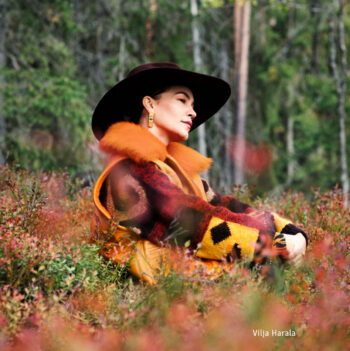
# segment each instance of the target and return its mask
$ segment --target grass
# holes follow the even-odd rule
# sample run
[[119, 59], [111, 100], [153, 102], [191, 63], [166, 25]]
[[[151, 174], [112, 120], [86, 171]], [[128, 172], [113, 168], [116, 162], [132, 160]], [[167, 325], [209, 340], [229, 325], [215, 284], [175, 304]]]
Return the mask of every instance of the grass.
[[[325, 193], [313, 188], [313, 198], [307, 202], [302, 193], [287, 192], [279, 198], [272, 199], [268, 197], [252, 200], [247, 193], [238, 192], [237, 196], [253, 203], [255, 207], [271, 209], [293, 220], [309, 234], [310, 242], [304, 264], [296, 268], [273, 261], [269, 263], [269, 273], [264, 277], [251, 271], [243, 264], [238, 264], [215, 281], [209, 280], [202, 274], [190, 279], [173, 272], [159, 278], [158, 284], [150, 287], [130, 276], [126, 268], [106, 261], [98, 255], [99, 247], [88, 243], [89, 228], [93, 209], [91, 190], [71, 181], [66, 174], [36, 174], [4, 167], [0, 169], [0, 348], [4, 350], [149, 350], [300, 350], [341, 350], [349, 348], [349, 240], [350, 212], [343, 206], [341, 190], [335, 188]], [[262, 330], [271, 334], [265, 337], [253, 335]], [[271, 336], [272, 331], [284, 331], [285, 335]]]

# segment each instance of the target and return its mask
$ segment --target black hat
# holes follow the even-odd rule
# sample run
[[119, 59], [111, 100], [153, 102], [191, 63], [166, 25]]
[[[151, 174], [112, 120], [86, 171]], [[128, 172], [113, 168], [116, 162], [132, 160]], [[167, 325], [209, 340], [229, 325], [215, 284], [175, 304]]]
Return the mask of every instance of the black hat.
[[197, 73], [185, 70], [173, 63], [165, 62], [143, 64], [136, 67], [127, 74], [126, 78], [121, 81], [111, 88], [102, 98], [98, 103], [94, 111], [92, 119], [92, 127], [95, 137], [100, 140], [110, 125], [116, 122], [128, 120], [137, 123], [142, 111], [142, 98], [160, 88], [164, 88], [173, 85], [182, 85], [188, 87], [192, 91], [194, 98], [194, 107], [197, 116], [193, 121], [191, 131], [207, 120], [219, 110], [229, 98], [231, 91], [229, 84], [223, 80], [212, 76]]

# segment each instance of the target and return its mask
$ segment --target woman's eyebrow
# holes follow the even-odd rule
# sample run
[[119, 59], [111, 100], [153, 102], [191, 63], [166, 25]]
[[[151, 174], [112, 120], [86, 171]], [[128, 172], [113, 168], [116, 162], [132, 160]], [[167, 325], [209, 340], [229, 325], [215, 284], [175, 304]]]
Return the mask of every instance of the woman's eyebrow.
[[[175, 93], [175, 95], [179, 94], [183, 94], [184, 95], [190, 100], [191, 100], [191, 98], [189, 94], [187, 92], [183, 91], [179, 91]], [[192, 104], [193, 106], [194, 104], [194, 100]]]

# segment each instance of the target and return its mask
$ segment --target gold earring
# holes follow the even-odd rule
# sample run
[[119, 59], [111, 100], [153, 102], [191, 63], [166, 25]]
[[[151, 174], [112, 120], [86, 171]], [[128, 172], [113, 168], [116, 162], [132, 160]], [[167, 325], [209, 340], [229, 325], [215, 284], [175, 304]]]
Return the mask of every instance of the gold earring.
[[154, 113], [155, 112], [151, 112], [149, 113], [148, 122], [148, 127], [151, 128], [153, 127]]

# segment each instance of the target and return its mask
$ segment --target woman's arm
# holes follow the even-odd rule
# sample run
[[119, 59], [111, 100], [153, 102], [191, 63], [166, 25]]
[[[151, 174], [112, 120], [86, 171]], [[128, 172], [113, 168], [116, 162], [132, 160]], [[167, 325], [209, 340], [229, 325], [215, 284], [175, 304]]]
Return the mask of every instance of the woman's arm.
[[[111, 191], [115, 207], [126, 207], [129, 213], [129, 218], [120, 224], [138, 228], [142, 236], [157, 244], [164, 241], [168, 235], [169, 226], [174, 220], [178, 220], [182, 227], [190, 236], [192, 249], [197, 247], [197, 256], [205, 258], [220, 259], [234, 252], [235, 256], [252, 258], [254, 251], [254, 245], [259, 240], [266, 243], [266, 238], [270, 238], [271, 246], [276, 230], [273, 215], [267, 211], [255, 211], [248, 206], [245, 210], [238, 213], [232, 211], [228, 208], [220, 205], [214, 205], [205, 201], [194, 195], [188, 195], [170, 181], [167, 175], [163, 174], [153, 163], [138, 163], [128, 160], [123, 163], [123, 173], [118, 169], [112, 171], [110, 177]], [[225, 201], [235, 208], [241, 204], [232, 198], [228, 202], [225, 196]], [[128, 202], [120, 201], [122, 197]], [[282, 245], [281, 239], [278, 245]]]
[[[308, 245], [308, 238], [306, 233], [300, 228], [295, 225], [292, 221], [281, 216], [274, 212], [269, 212], [273, 217], [275, 227], [277, 233], [284, 234], [284, 237], [276, 235], [275, 245], [280, 246], [286, 246], [287, 250], [289, 253], [289, 259], [294, 262], [299, 262], [301, 258], [305, 253], [306, 248]], [[253, 216], [259, 215], [259, 213], [268, 211], [256, 210], [247, 204], [240, 201], [229, 195], [222, 196], [222, 195], [212, 189], [209, 185], [206, 180], [202, 179], [203, 184], [208, 200], [212, 205], [219, 206], [223, 206], [234, 212], [241, 213], [247, 213]], [[281, 243], [281, 239], [283, 239]]]
[[[166, 174], [162, 173], [153, 163], [137, 163], [130, 160], [123, 162], [124, 170], [116, 169], [110, 173], [111, 192], [115, 205], [120, 207], [120, 197], [133, 199], [126, 207], [144, 208], [144, 211], [136, 211], [135, 216], [130, 213], [129, 219], [120, 224], [139, 228], [142, 236], [157, 244], [165, 240], [168, 235], [168, 228], [175, 219], [181, 224], [182, 228], [190, 234], [192, 248], [197, 248], [197, 256], [219, 260], [235, 250], [241, 257], [252, 257], [256, 241], [263, 235], [273, 238], [275, 231], [272, 214], [265, 213], [259, 217], [251, 216], [246, 213], [235, 213], [222, 206], [214, 206], [197, 196], [185, 194], [182, 190], [171, 182]], [[143, 189], [141, 193], [137, 188]], [[121, 178], [121, 174], [126, 175]], [[137, 194], [141, 194], [138, 198]]]

